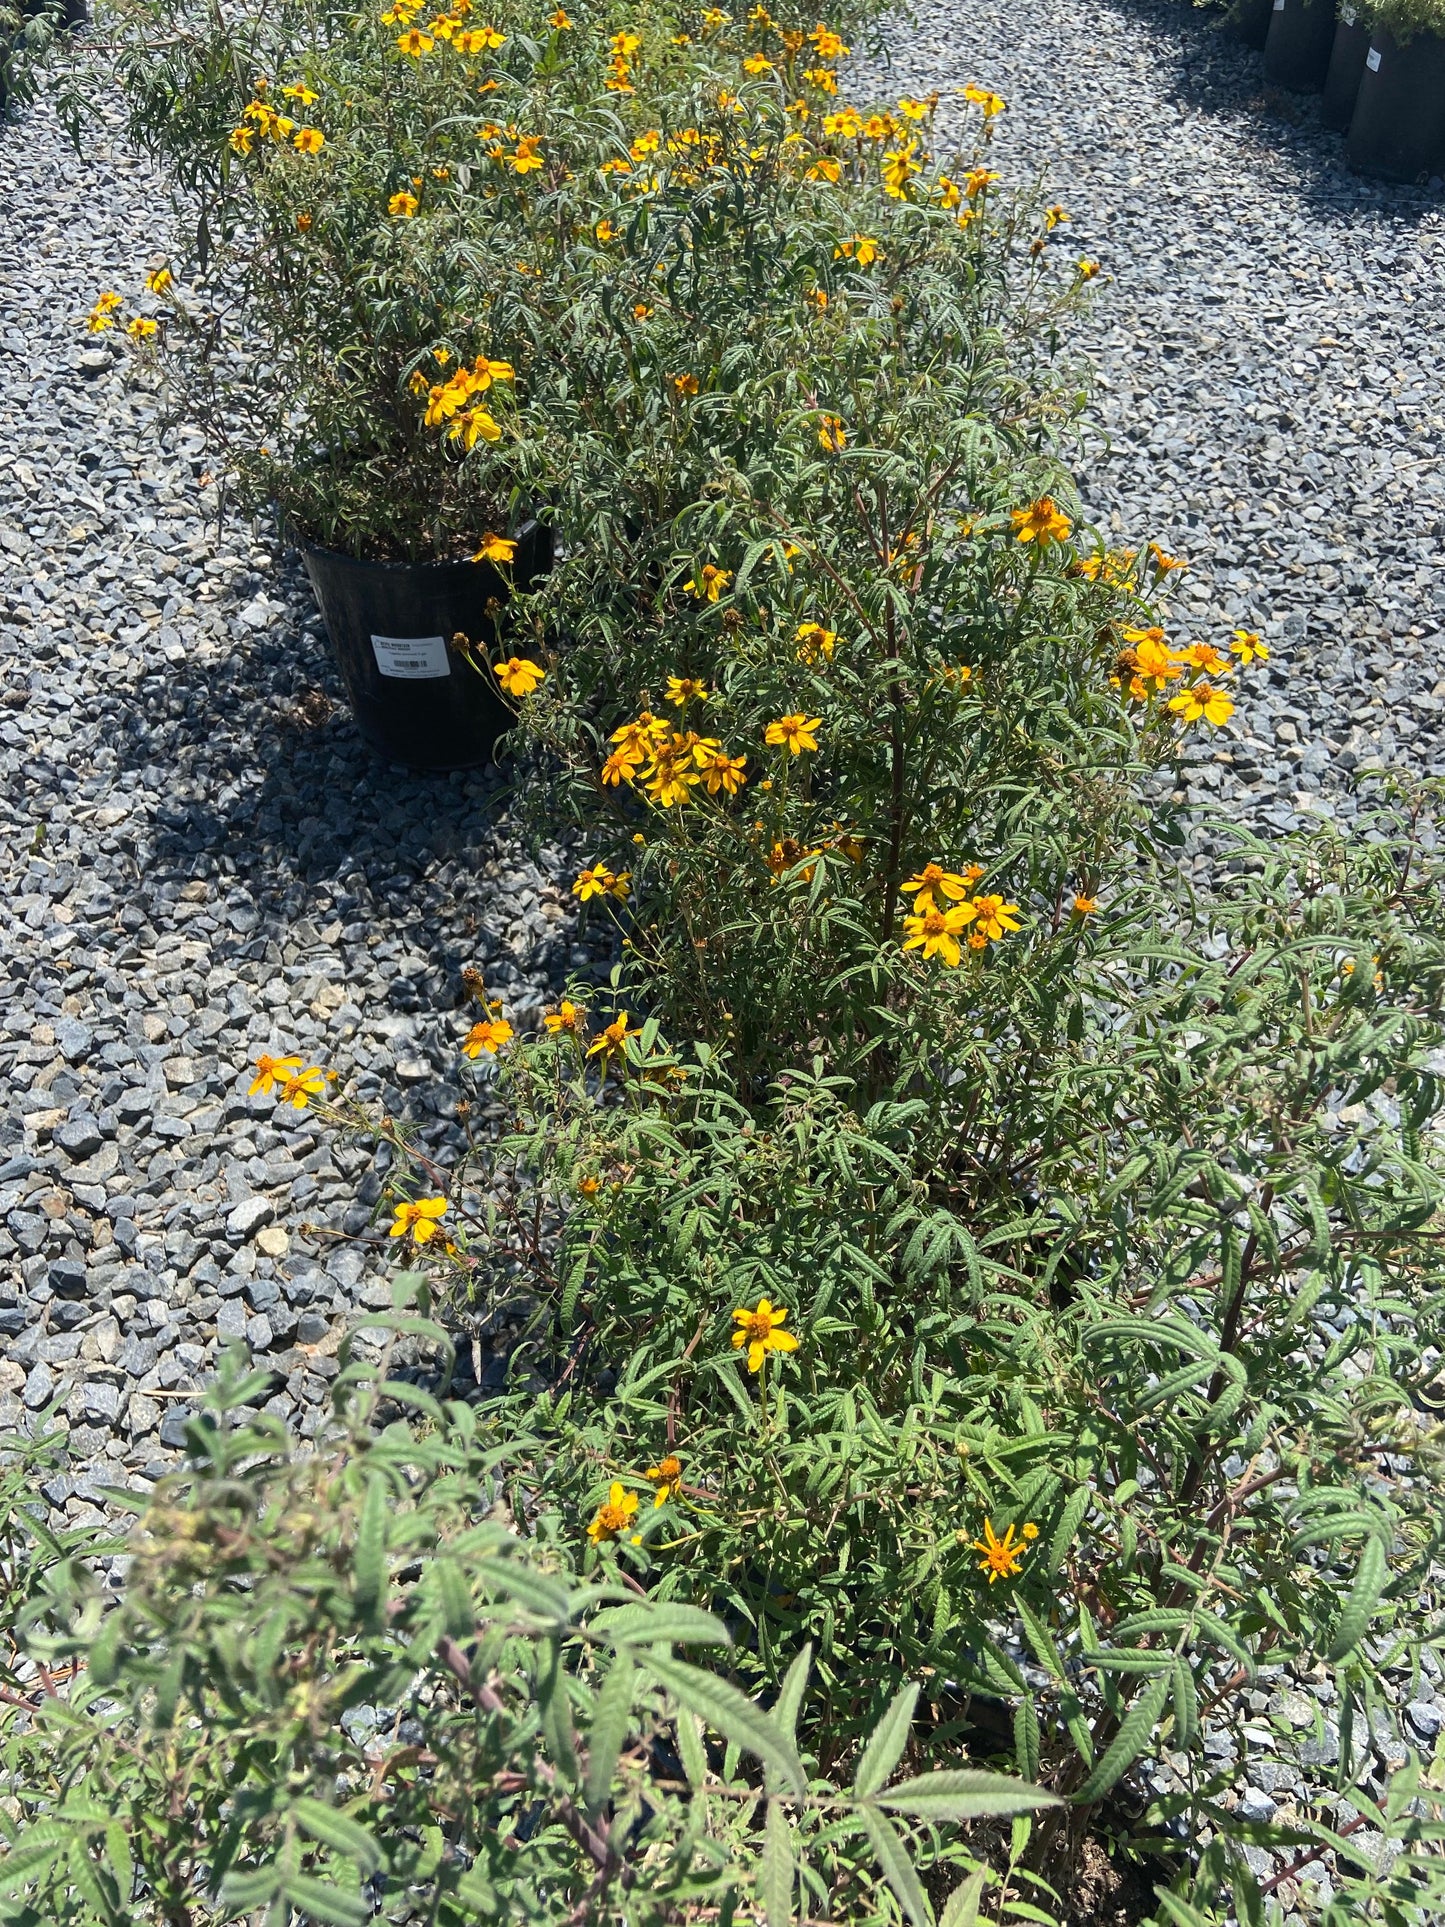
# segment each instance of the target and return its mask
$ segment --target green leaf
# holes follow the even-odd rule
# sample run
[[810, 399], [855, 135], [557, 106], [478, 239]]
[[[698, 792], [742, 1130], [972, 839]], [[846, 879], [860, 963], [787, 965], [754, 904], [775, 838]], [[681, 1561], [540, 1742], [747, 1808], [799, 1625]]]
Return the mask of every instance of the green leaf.
[[1091, 1503], [1092, 1493], [1086, 1485], [1080, 1485], [1071, 1496], [1050, 1539], [1046, 1562], [1046, 1571], [1050, 1576], [1059, 1572]]
[[578, 1777], [578, 1763], [575, 1748], [566, 1668], [562, 1664], [561, 1639], [555, 1636], [543, 1641], [536, 1684], [536, 1696], [548, 1749], [559, 1774], [570, 1783], [575, 1784]]
[[1060, 1797], [1032, 1784], [1011, 1777], [972, 1769], [949, 1769], [919, 1776], [875, 1797], [880, 1806], [931, 1821], [960, 1821], [1011, 1815], [1061, 1803]]
[[[810, 1671], [812, 1650], [811, 1643], [807, 1643], [795, 1658], [786, 1675], [772, 1710], [772, 1717], [787, 1740], [795, 1745], [797, 1721]], [[776, 1769], [770, 1767], [765, 1770], [765, 1782], [770, 1793], [779, 1792], [782, 1781]]]
[[1199, 1718], [1197, 1694], [1192, 1669], [1184, 1657], [1174, 1659], [1171, 1691], [1175, 1716], [1175, 1751], [1190, 1751], [1198, 1736]]
[[868, 1798], [880, 1790], [901, 1759], [908, 1743], [915, 1708], [920, 1688], [918, 1682], [908, 1682], [898, 1691], [873, 1730], [855, 1773], [853, 1792], [860, 1799]]
[[572, 1602], [567, 1590], [555, 1581], [533, 1570], [517, 1557], [491, 1559], [485, 1565], [483, 1575], [487, 1584], [500, 1589], [517, 1600], [537, 1617], [557, 1627], [565, 1626], [571, 1618]]
[[1354, 1583], [1342, 1611], [1326, 1658], [1329, 1663], [1338, 1663], [1350, 1654], [1365, 1635], [1389, 1575], [1386, 1548], [1381, 1537], [1372, 1535], [1365, 1543]]
[[664, 1602], [657, 1605], [627, 1604], [606, 1610], [594, 1616], [590, 1623], [591, 1630], [617, 1645], [633, 1643], [729, 1645], [732, 1637], [723, 1623], [711, 1614], [687, 1605]]
[[599, 1812], [609, 1796], [616, 1767], [630, 1727], [636, 1682], [636, 1670], [630, 1653], [624, 1648], [616, 1654], [598, 1695], [590, 1729], [585, 1798], [590, 1812]]
[[980, 1868], [951, 1892], [939, 1920], [939, 1927], [977, 1927], [981, 1902], [988, 1876], [986, 1870]]
[[768, 1801], [763, 1844], [758, 1880], [767, 1927], [791, 1927], [794, 1866], [791, 1839], [791, 1822], [780, 1801], [773, 1797]]
[[383, 1623], [387, 1577], [387, 1523], [390, 1500], [387, 1483], [377, 1472], [369, 1478], [356, 1538], [353, 1566], [353, 1597], [358, 1615], [371, 1630], [379, 1631]]
[[1156, 1678], [1140, 1691], [1114, 1739], [1087, 1778], [1073, 1796], [1074, 1804], [1083, 1804], [1099, 1798], [1141, 1757], [1147, 1746], [1172, 1684], [1172, 1673], [1165, 1672]]
[[342, 1889], [312, 1875], [289, 1873], [282, 1879], [278, 1897], [324, 1927], [369, 1927], [372, 1917], [371, 1905], [356, 1891]]
[[679, 1714], [675, 1724], [679, 1752], [689, 1784], [699, 1794], [705, 1786], [707, 1775], [707, 1762], [698, 1722], [694, 1715], [684, 1711]]
[[856, 1809], [886, 1879], [914, 1927], [933, 1927], [932, 1911], [904, 1842], [893, 1824], [871, 1805], [864, 1805]]
[[353, 1861], [364, 1876], [379, 1870], [385, 1863], [383, 1854], [371, 1833], [350, 1817], [310, 1796], [302, 1796], [290, 1802], [288, 1810], [309, 1837], [329, 1846]]
[[1015, 1756], [1019, 1772], [1027, 1780], [1035, 1779], [1039, 1770], [1041, 1737], [1038, 1718], [1031, 1700], [1025, 1696], [1015, 1710], [1014, 1723]]
[[219, 1896], [223, 1905], [239, 1913], [249, 1913], [271, 1902], [279, 1890], [282, 1876], [281, 1870], [274, 1862], [256, 1869], [227, 1872], [220, 1884]]
[[681, 1706], [715, 1728], [728, 1742], [750, 1752], [781, 1772], [800, 1796], [806, 1793], [806, 1780], [794, 1746], [773, 1720], [740, 1691], [724, 1679], [650, 1650], [642, 1656], [645, 1667], [675, 1697]]

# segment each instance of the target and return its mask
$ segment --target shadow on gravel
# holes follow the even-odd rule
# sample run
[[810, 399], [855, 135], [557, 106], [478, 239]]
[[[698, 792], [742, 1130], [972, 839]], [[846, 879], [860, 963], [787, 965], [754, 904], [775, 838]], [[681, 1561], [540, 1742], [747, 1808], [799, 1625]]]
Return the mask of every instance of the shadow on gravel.
[[[227, 918], [239, 948], [302, 916], [349, 920], [351, 899], [359, 903], [356, 915], [417, 931], [439, 922], [455, 927], [456, 902], [469, 896], [481, 907], [491, 895], [480, 874], [496, 850], [507, 789], [497, 771], [425, 776], [383, 762], [363, 744], [352, 721], [329, 647], [296, 621], [303, 578], [289, 568], [276, 590], [287, 595], [288, 613], [211, 660], [157, 667], [114, 691], [101, 704], [98, 746], [111, 748], [122, 771], [141, 773], [142, 788], [156, 796], [142, 878], [147, 893], [213, 874], [223, 859], [235, 868], [227, 893]], [[482, 929], [478, 915], [461, 918], [463, 940]], [[502, 840], [512, 868], [517, 834], [511, 826]]]
[[1267, 84], [1261, 55], [1237, 39], [1218, 11], [1197, 9], [1190, 0], [1107, 0], [1123, 34], [1148, 45], [1158, 64], [1165, 96], [1181, 110], [1227, 120], [1245, 119], [1253, 128], [1252, 148], [1262, 166], [1289, 165], [1310, 213], [1323, 223], [1355, 220], [1362, 214], [1375, 214], [1408, 229], [1445, 203], [1442, 192], [1370, 180], [1349, 170], [1344, 136], [1320, 126], [1318, 96], [1293, 94]]

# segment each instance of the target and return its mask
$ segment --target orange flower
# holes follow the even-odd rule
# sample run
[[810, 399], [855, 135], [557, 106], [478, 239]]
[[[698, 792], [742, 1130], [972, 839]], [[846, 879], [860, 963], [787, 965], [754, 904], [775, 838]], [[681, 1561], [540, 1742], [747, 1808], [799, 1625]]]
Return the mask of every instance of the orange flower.
[[1058, 508], [1052, 497], [1043, 496], [1026, 507], [1012, 511], [1012, 520], [1017, 540], [1021, 543], [1036, 542], [1041, 546], [1053, 542], [1061, 542], [1068, 539], [1072, 526], [1070, 519]]

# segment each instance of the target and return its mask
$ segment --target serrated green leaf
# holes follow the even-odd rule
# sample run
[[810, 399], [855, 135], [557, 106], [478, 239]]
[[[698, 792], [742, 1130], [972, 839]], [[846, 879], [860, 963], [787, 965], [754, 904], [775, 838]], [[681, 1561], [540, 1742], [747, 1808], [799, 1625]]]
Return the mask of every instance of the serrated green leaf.
[[369, 1927], [372, 1917], [371, 1906], [358, 1892], [338, 1887], [316, 1876], [292, 1872], [283, 1875], [278, 1897], [324, 1927]]
[[1336, 1664], [1347, 1657], [1365, 1636], [1389, 1576], [1387, 1555], [1383, 1540], [1373, 1534], [1365, 1543], [1354, 1583], [1344, 1605], [1326, 1658], [1329, 1663]]
[[926, 1820], [955, 1822], [990, 1817], [1003, 1817], [1061, 1803], [1060, 1797], [1032, 1784], [1006, 1776], [973, 1769], [948, 1769], [921, 1775], [875, 1796], [877, 1805]]
[[868, 1798], [882, 1787], [902, 1757], [907, 1745], [920, 1687], [917, 1682], [908, 1682], [898, 1691], [873, 1730], [855, 1772], [853, 1791], [857, 1798]]
[[780, 1801], [774, 1797], [768, 1801], [762, 1853], [759, 1868], [759, 1886], [767, 1927], [791, 1927], [794, 1866], [791, 1838], [791, 1822]]
[[884, 1876], [914, 1927], [933, 1927], [932, 1911], [903, 1839], [889, 1820], [872, 1805], [862, 1805], [857, 1811]]
[[1172, 1675], [1167, 1672], [1152, 1680], [1140, 1691], [1113, 1740], [1073, 1798], [1076, 1804], [1083, 1804], [1099, 1798], [1141, 1757], [1147, 1746], [1172, 1685]]
[[657, 1605], [630, 1604], [608, 1609], [595, 1615], [590, 1622], [590, 1630], [616, 1644], [636, 1643], [695, 1644], [719, 1646], [731, 1644], [731, 1637], [726, 1627], [713, 1615], [688, 1605], [664, 1602]]
[[636, 1668], [626, 1647], [616, 1653], [597, 1698], [589, 1733], [588, 1761], [585, 1785], [585, 1799], [590, 1812], [599, 1812], [609, 1796], [618, 1760], [630, 1728], [636, 1685]]
[[300, 1796], [290, 1802], [287, 1810], [309, 1837], [331, 1847], [353, 1861], [364, 1876], [379, 1870], [385, 1863], [381, 1849], [371, 1833], [352, 1818], [310, 1796]]
[[937, 1927], [977, 1927], [981, 1902], [988, 1876], [985, 1869], [978, 1869], [950, 1893]]
[[643, 1665], [685, 1708], [716, 1729], [730, 1744], [750, 1752], [782, 1773], [799, 1796], [806, 1792], [805, 1777], [794, 1746], [771, 1718], [728, 1681], [651, 1650], [640, 1655]]

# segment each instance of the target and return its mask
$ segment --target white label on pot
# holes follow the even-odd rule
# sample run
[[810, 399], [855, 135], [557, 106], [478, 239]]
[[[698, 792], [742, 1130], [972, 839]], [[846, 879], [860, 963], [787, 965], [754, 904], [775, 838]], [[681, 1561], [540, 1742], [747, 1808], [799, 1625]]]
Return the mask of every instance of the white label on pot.
[[1286, 0], [1273, 0], [1273, 11], [1285, 11]]
[[450, 671], [445, 641], [441, 635], [415, 638], [396, 638], [372, 634], [371, 640], [379, 671], [383, 677], [402, 679], [436, 679], [449, 677]]
[[1380, 51], [1372, 46], [1367, 53], [1366, 66], [1371, 72], [1378, 72], [1381, 65], [1381, 56]]

